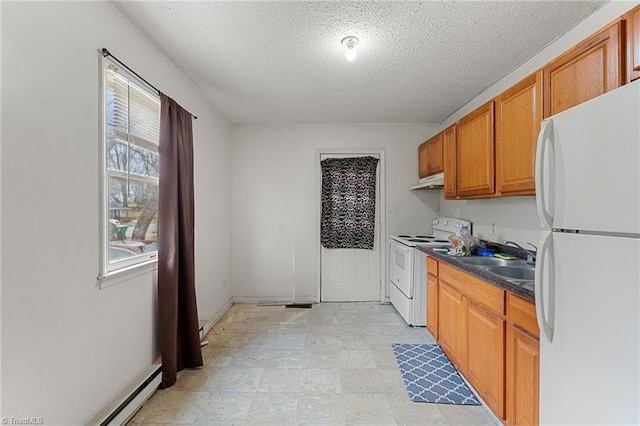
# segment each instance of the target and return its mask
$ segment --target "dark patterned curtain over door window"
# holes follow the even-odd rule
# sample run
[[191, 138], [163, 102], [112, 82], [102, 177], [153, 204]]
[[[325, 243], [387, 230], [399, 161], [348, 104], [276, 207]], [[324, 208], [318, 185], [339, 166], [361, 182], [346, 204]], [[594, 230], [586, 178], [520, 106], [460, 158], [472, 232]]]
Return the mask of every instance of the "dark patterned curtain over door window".
[[331, 158], [321, 161], [322, 174], [321, 217], [321, 244], [326, 248], [332, 249], [339, 248], [374, 249], [376, 197], [376, 171], [378, 159], [371, 157], [358, 157], [356, 158]]

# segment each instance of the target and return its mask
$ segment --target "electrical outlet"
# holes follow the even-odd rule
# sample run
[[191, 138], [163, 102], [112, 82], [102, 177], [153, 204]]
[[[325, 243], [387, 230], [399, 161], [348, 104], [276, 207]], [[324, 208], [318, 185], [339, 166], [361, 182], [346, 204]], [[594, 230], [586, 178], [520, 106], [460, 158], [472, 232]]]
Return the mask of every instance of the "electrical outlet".
[[397, 217], [398, 215], [398, 210], [397, 206], [387, 206], [387, 217]]
[[497, 235], [497, 225], [494, 221], [491, 225], [491, 234], [493, 235]]

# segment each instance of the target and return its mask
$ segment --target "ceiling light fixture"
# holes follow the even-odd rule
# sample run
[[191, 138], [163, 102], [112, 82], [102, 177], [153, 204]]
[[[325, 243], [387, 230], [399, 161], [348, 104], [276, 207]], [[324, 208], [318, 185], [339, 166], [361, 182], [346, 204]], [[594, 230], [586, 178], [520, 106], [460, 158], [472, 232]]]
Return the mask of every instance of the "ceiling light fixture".
[[357, 37], [353, 36], [348, 36], [341, 39], [341, 44], [346, 47], [346, 56], [347, 60], [351, 61], [355, 60], [356, 56], [357, 56], [357, 52], [355, 48], [359, 41]]

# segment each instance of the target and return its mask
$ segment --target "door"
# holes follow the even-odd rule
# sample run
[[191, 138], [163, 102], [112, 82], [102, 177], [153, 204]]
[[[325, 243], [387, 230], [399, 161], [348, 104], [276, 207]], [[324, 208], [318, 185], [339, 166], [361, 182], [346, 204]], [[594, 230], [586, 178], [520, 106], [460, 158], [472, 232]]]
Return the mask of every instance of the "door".
[[328, 249], [321, 246], [320, 260], [321, 266], [320, 289], [320, 300], [326, 302], [367, 301], [380, 301], [382, 288], [382, 263], [381, 258], [384, 254], [381, 244], [383, 227], [380, 214], [381, 196], [381, 173], [384, 158], [380, 151], [376, 152], [348, 152], [336, 154], [320, 153], [320, 161], [329, 158], [347, 158], [371, 156], [380, 160], [376, 169], [375, 226], [375, 234], [373, 250], [363, 249]]
[[638, 190], [640, 179], [640, 169], [637, 162], [640, 156], [640, 81], [636, 81], [556, 115], [544, 121], [537, 150], [536, 173], [537, 198], [539, 214], [545, 228], [573, 229], [584, 231], [615, 232], [640, 234], [640, 194]]
[[628, 238], [551, 232], [543, 234], [536, 269], [536, 306], [540, 332], [540, 424], [640, 424], [640, 412], [637, 405], [640, 400], [640, 264], [640, 238]]

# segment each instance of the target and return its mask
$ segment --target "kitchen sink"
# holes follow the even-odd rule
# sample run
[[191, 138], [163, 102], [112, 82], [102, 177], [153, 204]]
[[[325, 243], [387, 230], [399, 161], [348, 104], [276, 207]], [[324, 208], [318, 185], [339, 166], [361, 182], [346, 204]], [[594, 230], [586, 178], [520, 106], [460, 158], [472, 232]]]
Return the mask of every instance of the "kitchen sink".
[[472, 265], [485, 266], [513, 267], [520, 267], [528, 265], [524, 260], [509, 260], [501, 259], [493, 257], [475, 256], [468, 257], [459, 257], [456, 259], [463, 263]]
[[533, 281], [535, 274], [535, 268], [531, 267], [505, 266], [487, 266], [483, 268], [487, 271], [508, 279], [519, 280]]

